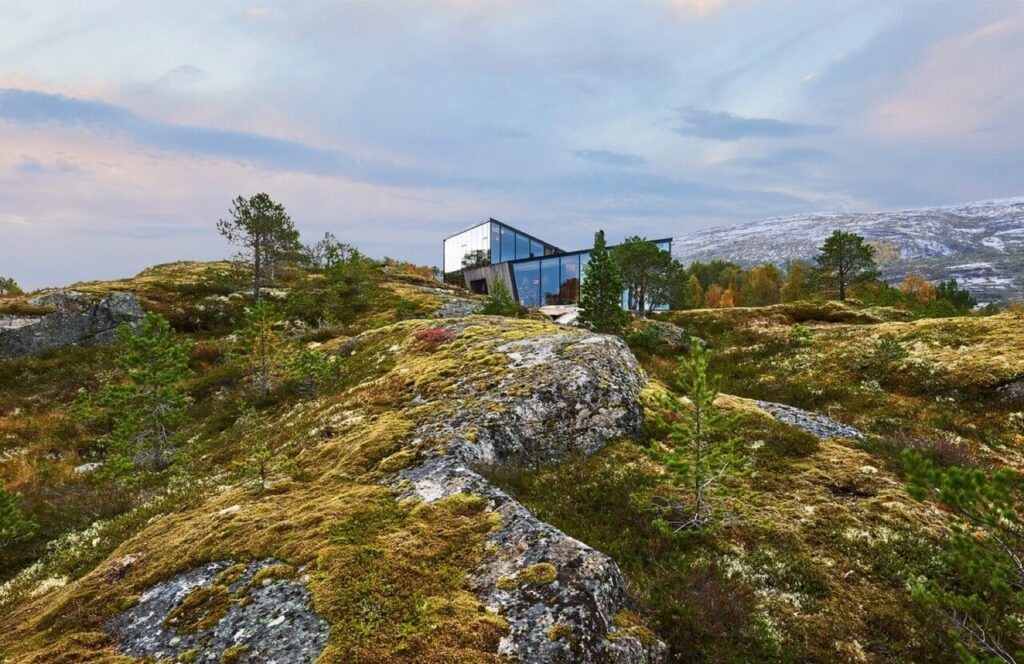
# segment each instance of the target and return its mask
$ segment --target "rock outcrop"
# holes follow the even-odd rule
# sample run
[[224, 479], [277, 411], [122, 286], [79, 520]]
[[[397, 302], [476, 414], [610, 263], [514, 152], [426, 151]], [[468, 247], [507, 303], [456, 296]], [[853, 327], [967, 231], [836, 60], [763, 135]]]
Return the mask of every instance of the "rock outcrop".
[[753, 403], [779, 421], [796, 427], [821, 439], [836, 438], [846, 438], [856, 440], [862, 440], [865, 436], [854, 427], [838, 422], [827, 417], [784, 404], [755, 400]]
[[[347, 391], [296, 404], [292, 411], [264, 423], [276, 437], [304, 445], [307, 472], [324, 474], [301, 481], [284, 480], [276, 490], [258, 494], [231, 488], [174, 517], [154, 519], [122, 547], [131, 562], [108, 559], [83, 578], [64, 583], [47, 598], [30, 588], [30, 610], [59, 614], [78, 601], [96, 601], [114, 609], [102, 622], [104, 647], [139, 658], [244, 662], [363, 661], [374, 652], [395, 654], [403, 649], [460, 662], [457, 652], [531, 663], [580, 662], [660, 663], [667, 647], [633, 615], [624, 577], [611, 558], [544, 522], [487, 479], [487, 467], [509, 465], [529, 467], [589, 455], [611, 441], [639, 432], [646, 375], [621, 339], [534, 321], [477, 316], [438, 323], [408, 320], [325, 346], [348, 357], [361, 382]], [[438, 635], [452, 615], [465, 616], [467, 634]], [[460, 539], [435, 543], [433, 517], [439, 532], [459, 533]], [[422, 590], [404, 596], [398, 589], [403, 580]], [[418, 556], [416, 545], [426, 545], [436, 558]], [[442, 628], [421, 615], [428, 604]], [[95, 630], [92, 622], [75, 632]], [[266, 558], [286, 560], [292, 568]]]
[[392, 484], [407, 494], [431, 503], [458, 492], [486, 497], [501, 516], [501, 528], [488, 539], [491, 553], [473, 576], [475, 588], [485, 605], [509, 621], [509, 634], [500, 642], [499, 655], [527, 662], [656, 662], [663, 658], [665, 648], [648, 630], [617, 626], [616, 616], [627, 607], [628, 599], [623, 577], [612, 559], [536, 518], [508, 494], [486, 481], [477, 470], [481, 467], [511, 463], [527, 467], [559, 461], [573, 455], [589, 455], [611, 440], [637, 433], [643, 418], [639, 396], [647, 379], [624, 343], [616, 338], [575, 331], [513, 340], [493, 349], [508, 358], [508, 369], [494, 389], [474, 400], [464, 394], [469, 406], [453, 420], [430, 422], [418, 429], [414, 445], [440, 439], [448, 441], [443, 449], [426, 449], [421, 464], [402, 470]]
[[113, 341], [117, 328], [123, 323], [135, 324], [145, 316], [135, 292], [114, 292], [98, 299], [81, 292], [69, 290], [55, 292], [30, 299], [28, 303], [31, 307], [48, 312], [35, 315], [0, 315], [0, 360], [25, 356], [53, 348], [74, 345], [104, 345]]
[[301, 581], [287, 578], [291, 568], [274, 559], [235, 565], [229, 561], [214, 562], [174, 577], [153, 587], [141, 595], [136, 605], [118, 616], [107, 628], [119, 638], [119, 651], [139, 658], [153, 658], [160, 661], [265, 662], [311, 663], [317, 659], [327, 642], [330, 626], [312, 610], [310, 593]]

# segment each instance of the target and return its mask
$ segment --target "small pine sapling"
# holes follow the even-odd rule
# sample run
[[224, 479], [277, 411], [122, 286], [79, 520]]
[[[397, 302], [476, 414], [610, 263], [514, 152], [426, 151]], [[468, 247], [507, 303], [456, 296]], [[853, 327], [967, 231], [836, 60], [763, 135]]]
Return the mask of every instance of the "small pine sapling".
[[299, 393], [309, 398], [316, 398], [322, 389], [338, 376], [338, 363], [324, 354], [312, 348], [304, 348], [292, 354], [290, 372]]
[[519, 315], [520, 311], [520, 306], [513, 298], [508, 288], [503, 280], [499, 279], [495, 279], [484, 301], [476, 311], [476, 313], [484, 315], [493, 315], [511, 317], [515, 317]]
[[233, 464], [234, 472], [239, 478], [261, 492], [265, 491], [274, 475], [282, 473], [294, 473], [297, 467], [295, 463], [285, 452], [285, 445], [282, 439], [273, 437], [266, 431], [260, 429], [256, 412], [250, 407], [243, 411], [236, 424], [242, 433], [242, 446], [243, 458]]
[[919, 452], [907, 449], [903, 454], [911, 496], [919, 500], [932, 499], [942, 504], [950, 527], [950, 537], [944, 555], [953, 576], [939, 575], [935, 578], [918, 577], [911, 585], [916, 599], [937, 617], [957, 642], [961, 660], [971, 662], [1003, 662], [1015, 664], [1024, 660], [1024, 481], [1018, 473], [1009, 469], [966, 468], [954, 466], [943, 468]]
[[245, 309], [245, 323], [239, 334], [240, 345], [236, 353], [241, 359], [261, 396], [268, 396], [277, 381], [288, 374], [287, 370], [290, 363], [289, 353], [282, 334], [278, 329], [282, 319], [276, 309], [264, 300]]
[[111, 428], [105, 439], [107, 446], [104, 468], [105, 474], [123, 481], [138, 468], [156, 471], [166, 467], [179, 430], [184, 424], [191, 400], [180, 384], [194, 374], [189, 366], [190, 342], [177, 340], [169, 322], [158, 314], [149, 313], [136, 329], [124, 323], [118, 330], [115, 345], [114, 371], [100, 376], [101, 386], [96, 394], [80, 393], [74, 412], [87, 420], [103, 420], [110, 423]]
[[665, 392], [657, 397], [665, 413], [656, 415], [659, 425], [667, 428], [672, 447], [663, 457], [663, 462], [679, 479], [684, 499], [669, 504], [673, 515], [670, 519], [660, 519], [656, 525], [676, 533], [686, 530], [698, 530], [712, 525], [726, 514], [725, 499], [735, 492], [735, 480], [746, 472], [748, 459], [740, 438], [732, 435], [738, 417], [723, 413], [715, 404], [721, 380], [720, 376], [709, 377], [710, 352], [705, 350], [697, 339], [691, 339], [689, 356], [680, 356], [674, 383], [686, 400]]
[[24, 515], [18, 504], [21, 498], [20, 494], [10, 492], [0, 487], [0, 551], [17, 542], [29, 539], [35, 534], [37, 528], [35, 523]]

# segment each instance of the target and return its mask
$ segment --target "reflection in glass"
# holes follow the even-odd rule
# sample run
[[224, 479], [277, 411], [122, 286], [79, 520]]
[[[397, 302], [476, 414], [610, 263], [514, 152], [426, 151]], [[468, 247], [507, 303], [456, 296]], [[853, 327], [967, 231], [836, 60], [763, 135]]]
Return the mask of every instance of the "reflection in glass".
[[495, 263], [501, 262], [501, 236], [500, 231], [501, 227], [497, 224], [491, 222], [490, 227], [490, 238], [491, 260], [492, 264]]
[[540, 306], [540, 261], [536, 260], [512, 265], [518, 296], [520, 303], [527, 307], [535, 307]]
[[530, 258], [530, 243], [529, 238], [516, 232], [516, 259]]
[[559, 304], [573, 304], [578, 301], [580, 284], [579, 261], [579, 256], [564, 256], [560, 259], [561, 263], [561, 278], [559, 290]]
[[554, 305], [559, 303], [559, 290], [560, 286], [559, 263], [558, 257], [545, 259], [541, 261], [541, 300], [544, 305]]
[[536, 240], [532, 240], [530, 249], [531, 257], [540, 257], [544, 255], [544, 244]]
[[501, 239], [501, 261], [505, 261], [514, 260], [515, 254], [515, 233], [509, 229], [502, 226], [500, 227]]

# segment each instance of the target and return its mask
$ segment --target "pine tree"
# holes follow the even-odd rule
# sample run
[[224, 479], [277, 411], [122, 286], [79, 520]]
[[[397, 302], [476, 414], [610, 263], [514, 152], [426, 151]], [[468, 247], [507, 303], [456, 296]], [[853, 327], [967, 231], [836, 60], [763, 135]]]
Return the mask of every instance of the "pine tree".
[[259, 427], [257, 413], [250, 408], [245, 410], [235, 423], [241, 429], [241, 439], [244, 456], [242, 460], [234, 462], [233, 467], [236, 475], [244, 481], [252, 483], [257, 490], [261, 492], [266, 490], [270, 478], [277, 473], [294, 473], [297, 468], [295, 462], [285, 454], [285, 446], [281, 438], [272, 438], [270, 434]]
[[245, 326], [239, 331], [240, 347], [239, 353], [261, 395], [267, 396], [277, 380], [287, 375], [291, 360], [281, 332], [277, 328], [282, 319], [274, 306], [263, 300], [245, 309]]
[[825, 283], [833, 286], [838, 293], [838, 300], [845, 301], [849, 286], [871, 281], [879, 276], [875, 260], [875, 248], [865, 242], [863, 237], [854, 233], [846, 232], [837, 229], [825, 240], [816, 259], [820, 276]]
[[580, 306], [580, 321], [594, 331], [613, 334], [621, 334], [629, 316], [622, 308], [622, 299], [624, 287], [619, 267], [607, 248], [603, 230], [595, 234], [595, 242], [587, 264], [581, 289]]
[[934, 579], [918, 578], [912, 586], [915, 597], [936, 616], [959, 642], [963, 661], [986, 661], [1014, 663], [1024, 661], [1024, 480], [1012, 469], [941, 467], [919, 453], [907, 450], [904, 454], [910, 493], [919, 500], [931, 498], [942, 504], [950, 527], [950, 541], [944, 552], [953, 576], [939, 575]]
[[678, 266], [672, 258], [670, 253], [642, 237], [632, 236], [610, 251], [615, 261], [619, 265], [623, 284], [630, 293], [632, 304], [641, 318], [645, 318], [652, 307], [666, 303], [670, 284]]
[[0, 551], [17, 542], [32, 538], [36, 531], [36, 524], [31, 520], [25, 517], [18, 504], [21, 495], [9, 492], [0, 485]]
[[125, 324], [118, 329], [115, 345], [114, 372], [101, 377], [101, 387], [94, 399], [84, 394], [79, 405], [94, 417], [103, 415], [113, 423], [111, 431], [107, 437], [108, 447], [104, 465], [108, 475], [123, 478], [139, 466], [158, 471], [170, 463], [169, 455], [178, 430], [184, 423], [191, 400], [181, 387], [181, 382], [193, 374], [189, 366], [190, 342], [177, 341], [168, 321], [158, 314], [148, 313], [136, 330]]
[[0, 277], [0, 296], [13, 295], [17, 295], [24, 294], [22, 290], [13, 278], [5, 277]]
[[265, 193], [259, 193], [247, 199], [240, 195], [233, 200], [229, 220], [220, 219], [217, 224], [218, 231], [231, 243], [241, 247], [240, 258], [251, 266], [253, 278], [253, 302], [259, 302], [264, 276], [273, 281], [275, 266], [288, 256], [297, 254], [301, 249], [299, 234], [284, 207], [274, 201]]
[[691, 339], [689, 357], [680, 356], [674, 383], [686, 398], [686, 402], [670, 393], [661, 393], [659, 403], [670, 416], [654, 415], [660, 424], [668, 428], [672, 448], [665, 460], [666, 466], [680, 477], [685, 500], [671, 506], [675, 516], [661, 523], [676, 531], [703, 528], [718, 520], [725, 511], [724, 498], [735, 490], [733, 480], [745, 472], [747, 458], [739, 438], [732, 435], [738, 418], [721, 412], [714, 404], [720, 389], [721, 376], [709, 377], [710, 353], [703, 348], [698, 339]]
[[519, 313], [519, 304], [514, 300], [505, 283], [502, 279], [495, 279], [482, 305], [477, 309], [477, 313], [485, 315], [494, 315], [510, 317], [516, 317]]
[[289, 372], [300, 394], [309, 398], [317, 397], [323, 387], [339, 377], [339, 365], [336, 361], [336, 356], [329, 357], [313, 348], [303, 348], [296, 352], [288, 354], [290, 363]]

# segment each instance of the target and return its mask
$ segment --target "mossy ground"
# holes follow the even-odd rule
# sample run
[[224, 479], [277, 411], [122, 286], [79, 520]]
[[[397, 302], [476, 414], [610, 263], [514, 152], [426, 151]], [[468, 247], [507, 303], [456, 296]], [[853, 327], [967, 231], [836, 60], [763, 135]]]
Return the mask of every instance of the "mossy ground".
[[[1018, 464], [1024, 449], [1023, 429], [1013, 415], [1022, 406], [1003, 403], [998, 387], [1024, 377], [1024, 329], [1013, 315], [910, 321], [891, 311], [866, 311], [833, 303], [789, 305], [756, 309], [681, 312], [666, 316], [707, 341], [715, 354], [713, 368], [725, 378], [718, 405], [740, 416], [737, 433], [748, 447], [751, 473], [736, 480], [737, 490], [727, 507], [739, 517], [702, 536], [669, 537], [652, 524], [659, 497], [680, 495], [672, 475], [659, 461], [665, 434], [649, 418], [642, 438], [618, 442], [587, 460], [578, 459], [547, 469], [497, 469], [492, 476], [541, 518], [612, 556], [623, 568], [642, 619], [672, 646], [677, 661], [886, 662], [956, 660], [949, 638], [911, 598], [907, 581], [921, 574], [942, 578], [948, 574], [941, 556], [946, 518], [937, 508], [911, 500], [904, 489], [899, 451], [911, 443], [923, 450], [952, 433], [970, 463]], [[864, 441], [819, 439], [768, 417], [747, 400], [733, 395], [786, 403], [814, 410], [854, 425], [869, 434]], [[671, 386], [676, 357], [638, 351], [643, 364], [655, 378], [646, 394], [649, 411], [659, 407], [653, 393]], [[868, 359], [882, 336], [893, 335], [907, 350], [907, 357], [877, 378]], [[789, 334], [797, 321], [812, 331], [810, 345]], [[934, 454], [954, 454], [940, 445]]]
[[[226, 339], [245, 303], [242, 280], [230, 264], [181, 263], [155, 267], [132, 280], [78, 285], [87, 292], [139, 289], [145, 308], [171, 316], [180, 332], [201, 342], [193, 354], [193, 423], [176, 466], [127, 491], [72, 470], [102, 456], [97, 431], [76, 422], [69, 407], [79, 388], [90, 389], [111, 359], [108, 349], [65, 349], [0, 365], [0, 480], [23, 494], [42, 531], [36, 543], [4, 555], [4, 578], [23, 571], [0, 590], [0, 653], [18, 662], [120, 661], [102, 627], [152, 585], [207, 561], [279, 558], [288, 564], [287, 573], [308, 575], [316, 610], [333, 625], [324, 661], [490, 662], [506, 625], [481, 607], [465, 579], [486, 554], [483, 540], [498, 523], [480, 501], [462, 495], [430, 505], [398, 501], [379, 479], [417, 460], [404, 444], [421, 421], [457, 414], [456, 400], [418, 401], [417, 396], [466, 395], [496, 386], [506, 361], [493, 345], [553, 331], [547, 322], [476, 317], [456, 322], [416, 319], [440, 305], [442, 286], [405, 269], [385, 270], [382, 292], [371, 306], [343, 325], [299, 331], [341, 364], [341, 379], [313, 401], [282, 389], [263, 400], [251, 397], [236, 367], [225, 363]], [[1021, 464], [1023, 407], [1002, 402], [998, 387], [1024, 376], [1024, 332], [1014, 316], [909, 322], [898, 312], [820, 303], [751, 309], [684, 312], [669, 318], [710, 342], [726, 393], [807, 407], [868, 432], [866, 441], [821, 441], [766, 416], [743, 399], [723, 395], [719, 404], [740, 414], [740, 434], [750, 449], [751, 468], [731, 506], [741, 519], [703, 537], [677, 538], [654, 527], [650, 499], [679, 492], [656, 452], [666, 433], [649, 424], [641, 438], [616, 442], [593, 457], [533, 471], [497, 470], [493, 475], [541, 518], [615, 558], [627, 578], [637, 611], [616, 616], [618, 628], [647, 639], [646, 625], [673, 646], [678, 661], [882, 662], [949, 661], [953, 651], [910, 601], [905, 582], [915, 573], [942, 573], [936, 554], [943, 516], [908, 498], [902, 489], [898, 453], [910, 440], [928, 441], [951, 432], [976, 463]], [[298, 471], [273, 477], [268, 490], [255, 493], [224, 470], [245, 453], [238, 426], [240, 397], [259, 411], [255, 434], [278, 438]], [[882, 372], [865, 359], [887, 333], [907, 348], [907, 356]], [[638, 352], [654, 380], [647, 396], [670, 385], [674, 358]], [[187, 617], [190, 625], [210, 617], [223, 607], [211, 597]], [[441, 325], [454, 332], [450, 341], [423, 343], [416, 334]], [[284, 274], [280, 297], [309, 284], [313, 276]], [[507, 583], [547, 582], [553, 570], [538, 568]], [[795, 322], [810, 329], [812, 343], [799, 342], [788, 333]], [[556, 624], [549, 638], [574, 638]]]
[[[423, 348], [414, 333], [446, 323], [428, 320], [393, 321], [396, 315], [424, 315], [440, 304], [429, 279], [403, 272], [385, 277], [379, 302], [347, 329], [376, 328], [359, 338], [329, 336], [320, 346], [327, 354], [337, 354], [342, 377], [317, 399], [307, 400], [283, 387], [268, 398], [255, 400], [224, 360], [224, 343], [206, 331], [184, 331], [203, 339], [201, 351], [193, 353], [197, 376], [186, 386], [196, 399], [186, 444], [173, 468], [128, 491], [72, 468], [82, 461], [102, 458], [94, 442], [99, 434], [75, 421], [69, 407], [79, 388], [91, 389], [97, 373], [111, 364], [108, 349], [67, 349], [3, 364], [0, 381], [10, 399], [0, 406], [0, 440], [7, 455], [0, 467], [5, 484], [29, 496], [39, 487], [59, 496], [77, 490], [77, 500], [48, 515], [40, 508], [30, 515], [55, 524], [38, 549], [26, 548], [5, 575], [36, 561], [0, 589], [0, 653], [14, 661], [106, 661], [113, 658], [113, 645], [102, 626], [153, 584], [208, 561], [279, 558], [308, 576], [316, 610], [334, 626], [323, 661], [416, 662], [492, 661], [506, 624], [488, 612], [468, 590], [466, 576], [485, 555], [484, 540], [498, 519], [479, 499], [460, 495], [428, 505], [397, 498], [379, 479], [416, 460], [403, 445], [419, 418], [437, 414], [426, 407], [408, 407], [416, 394], [442, 394], [457, 378], [471, 374], [484, 386], [498, 367], [492, 354], [479, 349], [482, 341], [549, 333], [553, 328], [540, 322], [469, 318], [443, 347]], [[269, 489], [255, 493], [224, 470], [245, 451], [237, 421], [240, 397], [257, 408], [258, 422], [243, 435], [275, 437], [295, 464], [296, 473], [273, 477]], [[181, 294], [186, 309], [204, 295], [190, 290], [188, 275], [204, 278], [220, 266], [177, 264], [154, 269], [126, 282], [81, 285], [81, 289], [99, 293], [124, 288], [150, 289], [144, 300], [150, 308], [157, 292]], [[172, 619], [178, 629], [201, 629], [217, 619], [232, 599], [216, 591], [229, 585], [227, 580], [191, 598]], [[64, 513], [79, 510], [77, 522]]]

